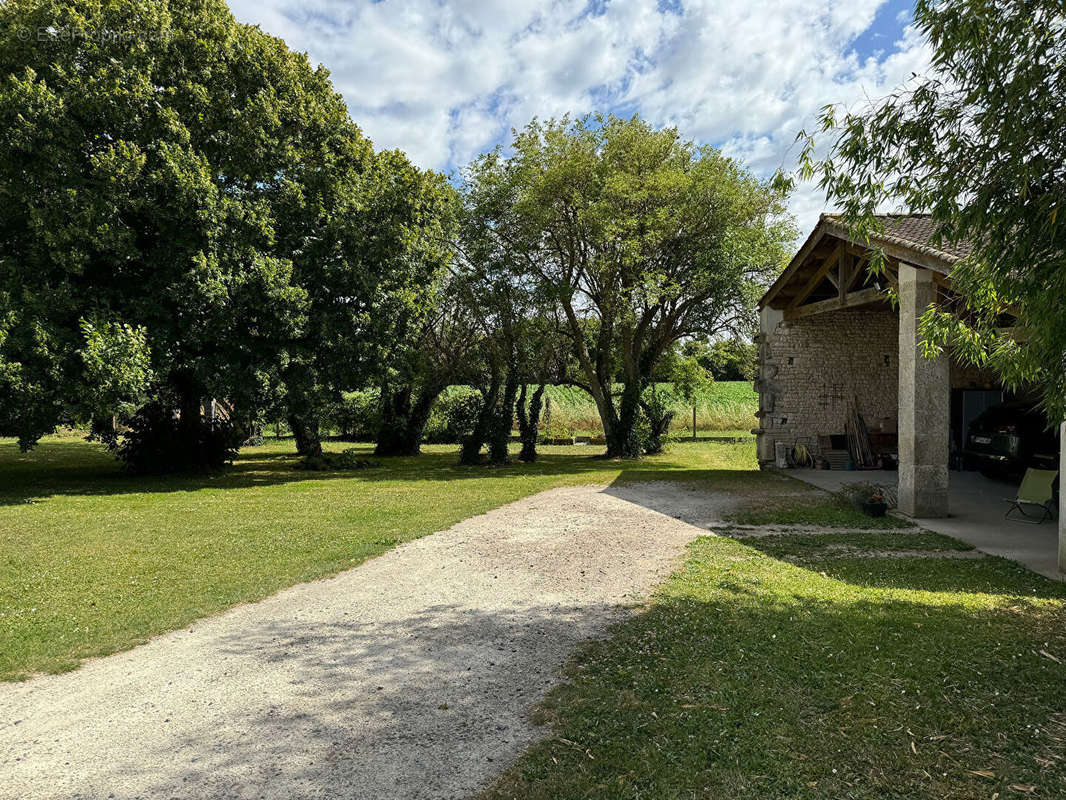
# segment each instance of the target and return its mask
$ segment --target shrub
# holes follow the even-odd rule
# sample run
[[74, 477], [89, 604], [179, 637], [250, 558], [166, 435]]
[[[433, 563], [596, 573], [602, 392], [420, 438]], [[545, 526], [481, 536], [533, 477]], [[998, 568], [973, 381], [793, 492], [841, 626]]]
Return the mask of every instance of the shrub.
[[342, 439], [353, 441], [375, 441], [381, 422], [380, 392], [375, 389], [363, 391], [347, 392], [343, 393], [341, 400], [333, 414], [332, 427], [338, 431]]
[[666, 443], [678, 438], [669, 434], [670, 425], [676, 413], [670, 406], [677, 400], [674, 392], [665, 384], [658, 386], [654, 384], [644, 391], [642, 409], [635, 428], [640, 444], [642, 452], [651, 455], [663, 452]]
[[473, 432], [482, 404], [481, 394], [468, 387], [452, 387], [436, 400], [424, 431], [424, 441], [433, 444], [457, 444]]
[[379, 462], [363, 458], [357, 449], [347, 449], [339, 453], [323, 453], [319, 455], [305, 457], [296, 463], [295, 469], [315, 471], [344, 470], [354, 470], [371, 468], [380, 466]]
[[102, 438], [107, 446], [123, 463], [127, 470], [140, 474], [155, 474], [220, 468], [233, 460], [247, 434], [245, 429], [225, 419], [219, 419], [211, 423], [201, 420], [198, 425], [196, 435], [190, 438], [188, 430], [174, 414], [172, 410], [153, 402], [139, 410], [130, 421], [127, 429]]

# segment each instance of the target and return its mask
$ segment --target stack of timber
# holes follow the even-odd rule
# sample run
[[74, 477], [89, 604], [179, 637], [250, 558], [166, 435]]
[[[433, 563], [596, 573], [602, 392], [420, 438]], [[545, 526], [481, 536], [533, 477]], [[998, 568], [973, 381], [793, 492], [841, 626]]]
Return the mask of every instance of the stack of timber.
[[851, 402], [845, 428], [849, 452], [856, 469], [877, 469], [879, 464], [871, 444], [869, 432], [865, 422], [858, 410], [857, 398]]

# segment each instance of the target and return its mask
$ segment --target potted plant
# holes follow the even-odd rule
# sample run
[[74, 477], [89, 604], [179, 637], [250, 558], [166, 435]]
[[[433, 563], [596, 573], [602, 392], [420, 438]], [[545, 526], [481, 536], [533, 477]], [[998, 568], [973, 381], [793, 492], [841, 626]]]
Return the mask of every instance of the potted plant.
[[881, 489], [874, 488], [864, 491], [857, 499], [858, 503], [863, 513], [871, 517], [885, 517], [888, 507]]

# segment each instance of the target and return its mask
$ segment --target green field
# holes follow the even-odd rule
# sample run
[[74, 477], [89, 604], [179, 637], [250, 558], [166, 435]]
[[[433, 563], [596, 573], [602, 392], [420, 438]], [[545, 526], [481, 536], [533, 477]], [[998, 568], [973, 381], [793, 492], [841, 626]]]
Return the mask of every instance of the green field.
[[[758, 408], [758, 398], [750, 382], [737, 381], [715, 383], [696, 400], [696, 426], [698, 434], [722, 433], [747, 435], [757, 422], [755, 415]], [[593, 400], [584, 390], [569, 387], [550, 386], [545, 394], [551, 401], [551, 429], [561, 435], [602, 433], [602, 426]], [[670, 405], [675, 414], [671, 429], [672, 433], [679, 435], [692, 432], [692, 406], [678, 402]]]

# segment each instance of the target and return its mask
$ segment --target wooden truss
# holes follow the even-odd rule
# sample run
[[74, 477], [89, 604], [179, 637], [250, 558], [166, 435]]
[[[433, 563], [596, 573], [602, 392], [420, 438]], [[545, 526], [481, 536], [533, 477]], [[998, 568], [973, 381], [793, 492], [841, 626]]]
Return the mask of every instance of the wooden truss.
[[[784, 311], [785, 320], [795, 320], [826, 312], [867, 305], [885, 301], [884, 287], [876, 283], [869, 272], [870, 251], [841, 240], [792, 300]], [[898, 284], [898, 262], [887, 258], [882, 281], [895, 289]], [[838, 291], [835, 297], [811, 302], [807, 302], [816, 289], [827, 280]]]

